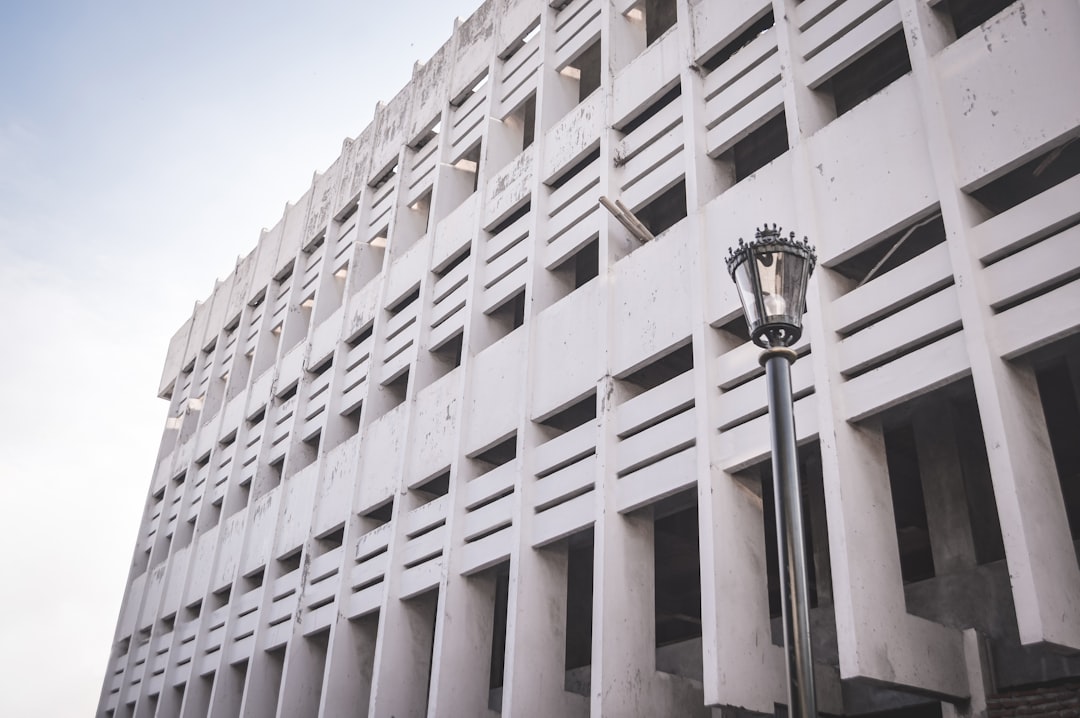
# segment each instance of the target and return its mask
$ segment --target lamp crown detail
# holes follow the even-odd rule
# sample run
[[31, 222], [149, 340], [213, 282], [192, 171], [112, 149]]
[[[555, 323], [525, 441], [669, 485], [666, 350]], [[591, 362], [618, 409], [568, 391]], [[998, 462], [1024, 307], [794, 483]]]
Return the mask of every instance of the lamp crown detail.
[[756, 229], [754, 239], [749, 243], [740, 237], [736, 247], [729, 247], [725, 261], [730, 275], [734, 276], [735, 268], [743, 261], [758, 247], [764, 245], [780, 245], [795, 249], [797, 253], [804, 253], [809, 259], [811, 273], [817, 260], [815, 248], [811, 245], [805, 235], [801, 240], [797, 239], [794, 230], [785, 237], [782, 229], [775, 224], [770, 225], [766, 223], [761, 227]]

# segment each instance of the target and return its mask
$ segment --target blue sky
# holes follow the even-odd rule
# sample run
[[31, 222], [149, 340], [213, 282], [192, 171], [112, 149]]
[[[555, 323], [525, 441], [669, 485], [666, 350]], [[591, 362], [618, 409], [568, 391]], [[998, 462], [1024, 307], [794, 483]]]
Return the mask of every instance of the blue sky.
[[0, 4], [0, 308], [0, 534], [8, 559], [0, 602], [0, 715], [41, 716], [93, 714], [167, 406], [154, 396], [167, 342], [192, 309], [256, 242], [261, 228], [275, 225], [284, 210], [339, 153], [343, 137], [357, 135], [370, 121], [376, 101], [390, 99], [409, 79], [414, 61], [428, 59], [450, 35], [454, 16], [469, 16], [480, 0], [400, 0], [388, 4], [362, 0], [137, 2], [132, 0], [10, 0]]

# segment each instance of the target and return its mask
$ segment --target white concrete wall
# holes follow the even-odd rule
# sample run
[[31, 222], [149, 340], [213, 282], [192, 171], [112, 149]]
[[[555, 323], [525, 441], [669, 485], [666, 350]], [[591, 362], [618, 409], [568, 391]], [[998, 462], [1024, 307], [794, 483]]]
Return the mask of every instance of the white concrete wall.
[[[98, 715], [342, 715], [343, 710], [376, 716], [719, 715], [728, 707], [768, 713], [784, 699], [781, 649], [771, 639], [759, 471], [770, 447], [758, 350], [720, 329], [741, 312], [723, 262], [728, 247], [766, 221], [809, 236], [820, 251], [794, 378], [799, 441], [819, 447], [821, 474], [814, 539], [831, 561], [829, 592], [814, 617], [829, 639], [819, 657], [819, 701], [831, 713], [864, 711], [878, 689], [943, 700], [947, 716], [980, 704], [985, 689], [974, 626], [933, 621], [912, 612], [902, 580], [882, 426], [892, 409], [945, 388], [973, 393], [978, 403], [1010, 582], [996, 606], [1016, 628], [1012, 648], [1080, 650], [1080, 578], [1029, 358], [1080, 329], [1080, 264], [1074, 224], [1080, 215], [1076, 177], [992, 218], [965, 193], [1079, 135], [1080, 7], [1056, 0], [1020, 1], [958, 40], [925, 1], [677, 0], [678, 23], [649, 48], [629, 2], [487, 0], [356, 137], [202, 303], [170, 342], [158, 392], [172, 401], [109, 664]], [[686, 665], [685, 676], [656, 670], [651, 513], [674, 495], [698, 503], [702, 639], [663, 649], [663, 665]], [[837, 119], [829, 107], [828, 80], [897, 30], [904, 36], [913, 70]], [[831, 269], [882, 239], [939, 212], [945, 229], [944, 243], [860, 287]], [[593, 550], [591, 667], [566, 675], [568, 545], [587, 533]], [[639, 210], [677, 181], [685, 181], [689, 216], [644, 246], [596, 204], [602, 194]], [[736, 184], [732, 147], [783, 111], [789, 149]], [[509, 603], [501, 697], [488, 707], [496, 567], [509, 563]], [[685, 345], [691, 348], [694, 370], [646, 391], [620, 379]], [[935, 556], [965, 567], [973, 559], [942, 504], [932, 507]], [[564, 68], [600, 37], [601, 88], [583, 100]], [[776, 24], [710, 73], [701, 63], [771, 9]], [[519, 153], [517, 130], [501, 119], [534, 91], [537, 105], [534, 145]], [[597, 418], [564, 433], [538, 423], [585, 397], [596, 400]], [[599, 276], [574, 290], [563, 261], [596, 239]], [[682, 95], [632, 133], [618, 131], [677, 82]], [[942, 452], [918, 457], [929, 474], [956, 480], [956, 460]], [[472, 458], [512, 436], [516, 457], [495, 468]], [[469, 173], [448, 166], [480, 141], [478, 192]], [[503, 301], [524, 292], [524, 324], [510, 331]], [[434, 499], [412, 489], [450, 469], [448, 492]], [[430, 191], [432, 208], [426, 231], [410, 203]], [[435, 352], [461, 336], [459, 367]], [[594, 149], [600, 158], [564, 183], [559, 179]], [[528, 202], [529, 211], [498, 235], [497, 225]], [[441, 131], [421, 150], [412, 145], [438, 120]], [[398, 173], [380, 188], [371, 183], [395, 161]], [[934, 485], [927, 495], [955, 499], [955, 487]], [[468, 98], [462, 95], [485, 72], [488, 84]], [[415, 290], [419, 298], [402, 311], [389, 310]], [[386, 249], [367, 242], [389, 226]], [[535, 22], [537, 37], [510, 52]]]

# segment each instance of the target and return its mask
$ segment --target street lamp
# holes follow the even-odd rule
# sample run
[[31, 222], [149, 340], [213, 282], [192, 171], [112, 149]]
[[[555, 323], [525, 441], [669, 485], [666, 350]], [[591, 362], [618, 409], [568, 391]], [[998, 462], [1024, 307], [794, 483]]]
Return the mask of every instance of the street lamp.
[[728, 270], [737, 287], [753, 342], [764, 349], [759, 361], [766, 369], [769, 413], [771, 419], [772, 461], [785, 647], [787, 655], [788, 705], [790, 718], [817, 718], [810, 633], [807, 569], [796, 447], [790, 369], [797, 356], [791, 348], [801, 337], [807, 284], [816, 260], [814, 249], [806, 240], [796, 240], [794, 231], [785, 238], [775, 224], [757, 230], [753, 241], [746, 243], [740, 237], [738, 247], [730, 249], [726, 259]]

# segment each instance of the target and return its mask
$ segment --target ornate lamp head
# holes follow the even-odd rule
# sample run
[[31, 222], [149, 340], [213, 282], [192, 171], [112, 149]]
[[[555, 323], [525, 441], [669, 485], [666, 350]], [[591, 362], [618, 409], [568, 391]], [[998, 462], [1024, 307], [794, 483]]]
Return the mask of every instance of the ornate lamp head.
[[806, 239], [796, 240], [794, 231], [785, 238], [777, 225], [764, 226], [756, 231], [754, 240], [748, 243], [740, 237], [737, 248], [730, 248], [726, 261], [729, 272], [738, 289], [751, 337], [755, 344], [764, 348], [789, 347], [798, 341], [802, 333], [802, 316], [805, 310], [805, 298], [808, 280], [816, 262], [815, 250]]

